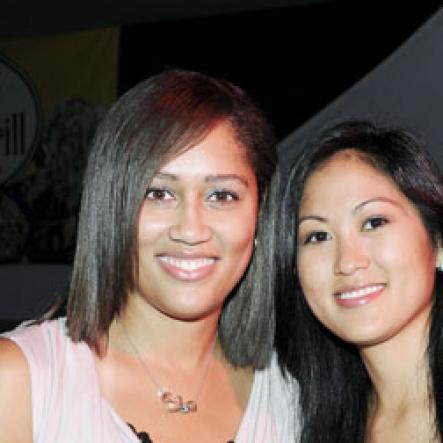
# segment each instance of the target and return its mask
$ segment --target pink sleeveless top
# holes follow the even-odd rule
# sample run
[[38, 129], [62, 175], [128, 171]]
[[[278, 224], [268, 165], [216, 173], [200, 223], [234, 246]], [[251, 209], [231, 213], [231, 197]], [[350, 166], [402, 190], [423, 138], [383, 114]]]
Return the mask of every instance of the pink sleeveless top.
[[[21, 327], [2, 335], [12, 340], [21, 348], [29, 364], [32, 390], [33, 443], [140, 443], [139, 439], [125, 422], [101, 396], [93, 353], [85, 343], [73, 343], [66, 334], [65, 319], [62, 318], [37, 325]], [[297, 441], [299, 428], [296, 422], [297, 388], [296, 384], [283, 378], [274, 356], [269, 367], [264, 370], [256, 371], [249, 401], [234, 443], [291, 443]]]

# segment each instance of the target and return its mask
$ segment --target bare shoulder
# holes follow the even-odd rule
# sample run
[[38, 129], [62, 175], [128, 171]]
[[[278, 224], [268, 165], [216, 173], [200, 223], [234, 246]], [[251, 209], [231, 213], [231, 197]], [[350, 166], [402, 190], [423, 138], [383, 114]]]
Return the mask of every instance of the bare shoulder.
[[32, 442], [31, 383], [29, 369], [25, 356], [19, 347], [11, 340], [4, 338], [0, 338], [0, 441], [11, 443], [28, 443]]

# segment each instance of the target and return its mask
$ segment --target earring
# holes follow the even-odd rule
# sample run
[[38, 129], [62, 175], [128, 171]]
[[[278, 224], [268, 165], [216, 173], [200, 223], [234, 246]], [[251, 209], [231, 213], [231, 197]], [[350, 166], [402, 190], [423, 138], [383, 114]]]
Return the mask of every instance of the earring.
[[436, 263], [436, 267], [439, 271], [443, 272], [443, 248], [439, 247], [437, 252]]
[[254, 248], [256, 248], [258, 243], [258, 242], [257, 238], [254, 238]]

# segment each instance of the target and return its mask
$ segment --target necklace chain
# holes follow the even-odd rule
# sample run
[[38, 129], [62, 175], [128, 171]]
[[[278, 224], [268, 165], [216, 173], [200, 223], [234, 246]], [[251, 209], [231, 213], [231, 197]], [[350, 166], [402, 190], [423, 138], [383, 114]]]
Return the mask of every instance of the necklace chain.
[[130, 347], [136, 356], [138, 360], [144, 369], [148, 377], [156, 389], [156, 394], [166, 406], [167, 410], [170, 412], [180, 412], [184, 414], [197, 411], [197, 403], [199, 398], [205, 381], [208, 374], [211, 360], [216, 341], [217, 335], [214, 339], [211, 349], [205, 361], [203, 373], [196, 391], [195, 400], [184, 401], [182, 395], [173, 393], [158, 383], [144, 359], [142, 358], [138, 349], [130, 338], [126, 328], [123, 322], [120, 322], [125, 337]]

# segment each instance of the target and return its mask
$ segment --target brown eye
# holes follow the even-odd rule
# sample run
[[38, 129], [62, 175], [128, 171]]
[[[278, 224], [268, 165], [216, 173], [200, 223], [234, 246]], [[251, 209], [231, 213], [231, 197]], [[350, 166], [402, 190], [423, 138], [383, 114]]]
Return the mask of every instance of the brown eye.
[[212, 202], [217, 202], [226, 203], [238, 200], [239, 199], [238, 195], [234, 192], [226, 190], [218, 190], [211, 192], [208, 197], [208, 200]]
[[305, 239], [303, 243], [305, 244], [314, 243], [318, 243], [330, 240], [332, 238], [330, 234], [324, 231], [316, 231], [308, 234]]
[[371, 231], [376, 229], [388, 223], [388, 220], [384, 217], [371, 217], [365, 221], [362, 227], [363, 232], [364, 231]]
[[145, 198], [149, 200], [160, 201], [172, 199], [173, 197], [172, 193], [169, 190], [160, 188], [148, 188], [145, 195]]

